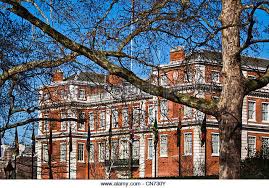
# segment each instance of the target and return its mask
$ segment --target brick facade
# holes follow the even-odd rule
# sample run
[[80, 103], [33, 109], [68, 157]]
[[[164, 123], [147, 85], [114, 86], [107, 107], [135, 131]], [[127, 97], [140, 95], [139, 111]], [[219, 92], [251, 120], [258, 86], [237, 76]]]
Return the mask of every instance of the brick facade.
[[[58, 71], [54, 74], [52, 84], [41, 89], [41, 106], [40, 117], [64, 118], [63, 113], [75, 119], [83, 115], [84, 122], [74, 121], [40, 123], [40, 130], [37, 137], [40, 160], [37, 162], [43, 167], [38, 172], [38, 178], [47, 179], [48, 175], [47, 161], [43, 159], [44, 145], [48, 144], [49, 135], [44, 126], [48, 125], [47, 131], [51, 127], [53, 131], [53, 144], [52, 165], [55, 179], [69, 178], [76, 179], [88, 179], [88, 169], [90, 169], [89, 175], [91, 179], [120, 178], [137, 178], [154, 177], [156, 172], [158, 177], [205, 175], [218, 175], [218, 130], [216, 118], [207, 115], [206, 145], [201, 145], [201, 130], [200, 126], [204, 115], [196, 110], [145, 93], [119, 78], [113, 75], [103, 75], [91, 73], [83, 73], [63, 79], [62, 72]], [[159, 73], [154, 68], [151, 77], [153, 83], [169, 87], [177, 87], [183, 92], [210, 100], [217, 100], [221, 90], [221, 65], [218, 58], [214, 59], [213, 52], [205, 51], [191, 57], [188, 61], [184, 60], [185, 54], [182, 48], [171, 50], [170, 59], [171, 63], [167, 65], [161, 65]], [[248, 148], [247, 138], [249, 134], [256, 137], [256, 151], [260, 150], [262, 146], [262, 138], [269, 137], [269, 109], [265, 109], [266, 105], [261, 105], [269, 102], [269, 89], [265, 87], [245, 97], [243, 111], [242, 152], [242, 158], [246, 157]], [[159, 141], [157, 146], [156, 167], [155, 162], [154, 137], [152, 126], [156, 117], [159, 129]], [[87, 133], [89, 128], [91, 129], [91, 143], [93, 148], [89, 154], [93, 160], [88, 160], [88, 152], [86, 148]], [[255, 71], [244, 68], [245, 76], [258, 76]], [[71, 126], [72, 134], [72, 149], [69, 162], [69, 151], [70, 139], [69, 126]], [[65, 161], [61, 161], [61, 143], [65, 143]], [[254, 112], [250, 110], [249, 101], [254, 101]], [[253, 120], [249, 119], [249, 113], [255, 113]], [[180, 124], [182, 126], [179, 136], [177, 129]], [[259, 71], [263, 72], [265, 67], [261, 66]], [[178, 147], [178, 139], [180, 135], [180, 143]], [[268, 122], [261, 119], [268, 118]], [[69, 164], [72, 169], [69, 173]], [[156, 80], [159, 74], [159, 81]]]

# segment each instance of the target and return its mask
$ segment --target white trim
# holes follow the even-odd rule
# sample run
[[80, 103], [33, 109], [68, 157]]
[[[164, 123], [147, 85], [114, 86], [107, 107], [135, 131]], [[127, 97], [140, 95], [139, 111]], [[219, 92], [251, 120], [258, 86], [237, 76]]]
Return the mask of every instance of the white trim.
[[[80, 163], [84, 163], [85, 161], [85, 151], [84, 153], [85, 147], [85, 143], [82, 142], [78, 142], [77, 145], [77, 162]], [[83, 160], [79, 160], [79, 145], [83, 145], [82, 154], [83, 154], [82, 158], [83, 156]]]
[[[41, 160], [43, 164], [44, 164], [48, 162], [48, 151], [49, 147], [48, 149], [48, 144], [44, 144], [43, 142], [42, 147], [42, 159]], [[45, 147], [44, 149], [45, 145], [47, 147], [47, 151], [45, 151]]]
[[[61, 142], [60, 145], [60, 162], [66, 162], [67, 160], [67, 143], [65, 142]], [[62, 145], [65, 145], [65, 159], [62, 159], [62, 152], [61, 148], [62, 150]]]
[[[78, 91], [77, 95], [78, 93], [77, 99], [79, 100], [83, 100], [83, 101], [87, 100], [86, 93], [86, 89], [82, 88], [78, 88], [77, 93]], [[81, 96], [81, 91], [85, 92], [83, 93], [85, 94]]]
[[254, 145], [254, 151], [255, 151], [251, 156], [255, 155], [256, 151], [257, 151], [256, 146], [257, 148], [256, 144], [257, 146], [257, 140], [256, 136], [251, 135], [247, 135], [247, 156], [250, 157], [249, 148], [249, 138], [255, 138], [254, 142], [255, 140]]
[[[183, 141], [184, 139], [183, 151], [183, 155], [186, 156], [192, 156], [193, 154], [193, 133], [191, 132], [185, 132], [184, 134]], [[186, 139], [185, 141], [186, 135], [190, 135], [189, 134], [191, 135], [191, 152], [190, 153], [186, 153], [186, 149], [185, 151], [186, 145]]]
[[[248, 116], [248, 118], [247, 116], [248, 121], [252, 121], [256, 122], [256, 101], [250, 100], [248, 100], [247, 103], [247, 107], [248, 113], [247, 111]], [[254, 118], [249, 118], [249, 103], [254, 103], [254, 107], [253, 112], [254, 110], [253, 117]]]
[[[212, 149], [211, 156], [219, 156], [220, 150], [219, 152], [220, 148], [220, 140], [219, 133], [213, 132], [211, 134], [211, 145]], [[218, 152], [217, 153], [213, 153], [213, 135], [218, 135], [219, 138], [218, 143]]]
[[[154, 146], [153, 139], [154, 138], [147, 138], [147, 146], [148, 150], [147, 153], [147, 158], [148, 160], [152, 160], [153, 158], [154, 147], [153, 144]], [[150, 144], [149, 140], [151, 140], [151, 143], [152, 147], [151, 145], [152, 151], [151, 150], [152, 153], [150, 158], [150, 149], [149, 145], [150, 147], [149, 142]]]
[[[94, 111], [89, 111], [88, 115], [89, 117], [89, 124], [90, 130], [94, 130], [95, 128], [95, 115]], [[93, 117], [92, 121], [93, 125], [91, 125], [90, 116], [91, 118], [90, 114], [94, 115], [91, 117]]]
[[[220, 71], [216, 70], [211, 70], [211, 82], [214, 83], [219, 84], [220, 82]], [[217, 73], [218, 75], [218, 79], [215, 81], [213, 81], [213, 76], [212, 78], [213, 74], [213, 73]]]
[[145, 141], [144, 134], [139, 134], [140, 138], [140, 143], [139, 147], [140, 145], [139, 151], [140, 149], [139, 153], [140, 151], [139, 162], [139, 176], [140, 178], [144, 178], [145, 176], [145, 157], [146, 153], [145, 150], [146, 152], [145, 147]]
[[[122, 128], [130, 127], [129, 126], [129, 112], [127, 107], [126, 107], [124, 108], [123, 108], [121, 112], [122, 120]], [[127, 114], [127, 122], [125, 122], [125, 118], [126, 116], [125, 115]]]
[[86, 126], [86, 113], [84, 112], [79, 112], [78, 117], [79, 120], [80, 118], [80, 114], [84, 120], [84, 122], [83, 123], [79, 122], [77, 124], [78, 128], [77, 126], [78, 131], [85, 131], [85, 126], [86, 128], [85, 124]]
[[[106, 158], [106, 142], [104, 141], [99, 142], [97, 143], [98, 147], [98, 162], [104, 162]], [[102, 155], [104, 156], [102, 158], [104, 159], [101, 159], [101, 149], [100, 145], [102, 144], [104, 148], [102, 149], [104, 149], [104, 153]]]
[[[168, 157], [168, 144], [169, 146], [168, 141], [169, 143], [168, 135], [166, 134], [161, 134], [160, 137], [160, 157]], [[166, 153], [162, 155], [161, 148], [162, 150], [162, 145], [161, 140], [162, 142], [162, 137], [166, 137], [166, 147], [165, 145], [166, 149]]]
[[[90, 162], [94, 162], [95, 161], [95, 144], [94, 143], [90, 142], [90, 155], [89, 155], [89, 160]], [[91, 146], [93, 146], [92, 150], [91, 150]], [[93, 156], [91, 157], [91, 156]], [[92, 158], [92, 159], [91, 159]]]
[[[262, 123], [269, 123], [269, 102], [262, 102], [261, 105], [261, 111]], [[263, 110], [262, 105], [265, 104], [267, 105], [267, 120], [263, 120]]]

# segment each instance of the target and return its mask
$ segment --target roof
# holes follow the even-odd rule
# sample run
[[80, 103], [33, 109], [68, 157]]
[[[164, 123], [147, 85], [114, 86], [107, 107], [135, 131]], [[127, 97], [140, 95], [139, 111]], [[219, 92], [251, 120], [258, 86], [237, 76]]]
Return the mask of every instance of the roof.
[[66, 78], [65, 80], [71, 80], [84, 81], [96, 83], [105, 83], [106, 75], [102, 74], [100, 74], [92, 72], [80, 72], [82, 73], [72, 75], [72, 76]]
[[[254, 57], [246, 56], [242, 55], [244, 56], [241, 56], [242, 65], [245, 66], [250, 67], [254, 67], [267, 68], [267, 67], [269, 64], [269, 59], [258, 58]], [[193, 59], [200, 57], [200, 58], [210, 60], [214, 60], [220, 63], [221, 63], [222, 56], [221, 52], [218, 52], [206, 50], [201, 50], [203, 51], [197, 52], [195, 53], [190, 55], [190, 58]]]

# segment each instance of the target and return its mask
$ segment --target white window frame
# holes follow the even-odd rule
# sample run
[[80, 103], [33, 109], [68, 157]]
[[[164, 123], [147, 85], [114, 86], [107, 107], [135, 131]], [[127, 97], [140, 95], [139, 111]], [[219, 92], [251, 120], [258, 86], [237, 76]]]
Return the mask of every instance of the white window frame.
[[122, 112], [122, 127], [128, 127], [129, 121], [129, 115], [127, 107], [126, 109], [123, 109]]
[[[49, 121], [48, 120], [44, 120], [44, 131], [47, 132], [49, 131]], [[49, 114], [46, 113], [46, 115], [45, 113], [43, 117], [45, 118], [49, 118]]]
[[141, 119], [140, 109], [138, 108], [134, 108], [133, 111], [133, 115], [132, 116], [133, 120], [132, 118], [133, 124], [133, 126], [139, 126]]
[[190, 107], [184, 105], [183, 111], [184, 115], [184, 118], [193, 118], [193, 109]]
[[[211, 136], [211, 140], [212, 154], [210, 155], [215, 156], [219, 156], [220, 148], [220, 142], [219, 133], [212, 133]], [[213, 136], [217, 136], [218, 137], [217, 148], [217, 152], [215, 152], [213, 148], [214, 148]]]
[[[67, 130], [68, 125], [68, 121], [62, 121], [61, 124], [61, 130]], [[65, 119], [68, 118], [68, 114], [64, 112], [61, 112], [61, 119]]]
[[[252, 120], [255, 121], [256, 119], [256, 102], [251, 100], [249, 100], [247, 105], [248, 105], [248, 120]], [[250, 103], [254, 103], [253, 109], [253, 113], [251, 119], [250, 116], [250, 109], [249, 111], [250, 107], [249, 109], [250, 105], [249, 106]]]
[[94, 124], [95, 120], [94, 113], [93, 111], [89, 112], [88, 116], [89, 114], [89, 124], [90, 130], [94, 130]]
[[86, 100], [86, 90], [81, 88], [79, 88], [78, 91], [78, 100]]
[[[256, 136], [249, 135], [247, 138], [247, 145], [248, 143], [247, 147], [248, 151], [247, 149], [248, 153], [248, 157], [251, 157], [255, 155], [256, 153]], [[251, 143], [251, 145], [255, 146], [253, 148], [253, 152], [250, 152], [250, 140], [253, 139], [254, 139], [254, 143]]]
[[42, 161], [43, 163], [47, 163], [48, 161], [48, 145], [46, 144], [42, 144]]
[[[168, 135], [164, 134], [160, 135], [160, 157], [168, 157]], [[163, 138], [165, 138], [165, 143], [163, 139]]]
[[132, 158], [135, 159], [139, 159], [140, 153], [140, 144], [139, 140], [135, 140], [133, 141], [132, 154], [133, 154]]
[[118, 140], [113, 140], [111, 143], [111, 158], [112, 160], [116, 160], [118, 158], [119, 152], [119, 144]]
[[105, 142], [99, 142], [98, 145], [98, 161], [100, 162], [104, 162], [106, 157], [106, 153], [105, 149], [106, 151], [106, 146]]
[[94, 144], [95, 143], [90, 143], [90, 155], [88, 156], [90, 156], [89, 160], [91, 161], [89, 162], [94, 162], [95, 155]]
[[118, 110], [114, 108], [114, 110], [113, 108], [111, 114], [112, 112], [112, 117], [111, 115], [112, 119], [112, 128], [118, 128], [119, 126], [119, 122], [118, 124], [119, 120], [119, 114]]
[[[184, 149], [183, 147], [184, 151], [184, 156], [191, 156], [193, 152], [193, 148], [191, 147], [193, 147], [193, 143], [192, 132], [185, 132], [184, 135]], [[190, 136], [191, 138], [191, 142], [186, 142], [188, 141], [186, 136]]]
[[[220, 83], [220, 72], [215, 70], [212, 70], [211, 73], [211, 79], [212, 83]], [[215, 81], [214, 74], [217, 75], [217, 79]]]
[[[78, 130], [85, 130], [86, 115], [85, 112], [80, 112], [78, 116], [79, 116], [78, 119], [79, 119], [78, 126]], [[80, 118], [84, 119], [84, 121], [82, 122], [80, 122]]]
[[152, 160], [153, 158], [153, 152], [154, 148], [153, 143], [153, 139], [151, 138], [149, 138], [147, 139], [148, 143], [147, 141], [148, 145], [148, 154], [147, 152], [148, 156], [147, 154], [147, 159]]
[[65, 162], [67, 159], [67, 146], [66, 142], [62, 142], [61, 144], [60, 142], [60, 160], [61, 162]]
[[120, 142], [120, 159], [128, 159], [129, 157], [129, 143], [127, 139], [122, 139]]
[[[269, 122], [269, 103], [263, 102], [262, 103], [262, 109], [261, 107], [262, 113], [262, 122]], [[267, 119], [264, 119], [264, 108], [263, 107], [264, 105], [268, 106], [266, 107]]]
[[263, 157], [265, 155], [264, 144], [265, 146], [264, 141], [265, 140], [267, 140], [266, 148], [267, 152], [266, 150], [267, 154], [266, 157], [269, 158], [269, 137], [262, 137], [262, 145]]
[[150, 105], [148, 108], [148, 125], [151, 125], [149, 126], [153, 125], [155, 120], [154, 115], [154, 111], [155, 109], [153, 105]]
[[[83, 143], [79, 142], [77, 146], [78, 147], [77, 160], [79, 162], [84, 162], [84, 157], [85, 159], [84, 155], [85, 143]], [[82, 150], [80, 150], [80, 146], [82, 145]], [[81, 161], [81, 156], [80, 156], [82, 153], [82, 159]]]
[[168, 100], [161, 100], [160, 103], [160, 112], [161, 118], [159, 119], [163, 120], [167, 120], [168, 118], [169, 111], [168, 113], [169, 110], [168, 105]]
[[105, 129], [106, 127], [106, 111], [101, 111], [99, 115], [100, 123], [99, 128], [101, 129]]

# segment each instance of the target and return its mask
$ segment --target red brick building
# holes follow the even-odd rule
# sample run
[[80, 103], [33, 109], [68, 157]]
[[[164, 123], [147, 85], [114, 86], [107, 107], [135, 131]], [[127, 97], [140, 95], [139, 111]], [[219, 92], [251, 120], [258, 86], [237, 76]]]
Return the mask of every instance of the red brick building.
[[[51, 85], [44, 87], [40, 90], [40, 104], [42, 108], [39, 115], [42, 118], [70, 118], [85, 119], [85, 121], [46, 121], [40, 122], [37, 140], [37, 149], [38, 161], [37, 178], [48, 179], [48, 159], [49, 129], [52, 128], [52, 164], [53, 178], [87, 179], [89, 174], [90, 179], [117, 178], [135, 178], [154, 177], [156, 171], [156, 176], [160, 177], [175, 176], [194, 176], [213, 175], [218, 173], [219, 139], [217, 120], [211, 116], [206, 116], [206, 141], [204, 145], [201, 144], [201, 125], [204, 118], [204, 114], [194, 109], [157, 97], [148, 94], [133, 86], [129, 83], [115, 76], [92, 73], [83, 73], [65, 78], [60, 70], [54, 73]], [[155, 85], [159, 84], [165, 87], [176, 87], [180, 92], [208, 99], [217, 100], [221, 90], [221, 54], [208, 51], [203, 51], [190, 55], [185, 55], [182, 48], [177, 48], [170, 51], [170, 63], [159, 67], [153, 70], [149, 78]], [[269, 91], [267, 86], [245, 97], [243, 109], [242, 152], [242, 159], [262, 149], [266, 152], [269, 141]], [[266, 70], [269, 60], [246, 57], [242, 58], [243, 64], [242, 69], [245, 76], [254, 79]], [[156, 116], [158, 127], [158, 142], [155, 158], [154, 135], [152, 129]], [[89, 154], [86, 147], [89, 128], [91, 133]], [[72, 151], [68, 152], [72, 143]], [[70, 135], [70, 125], [72, 134]]]

